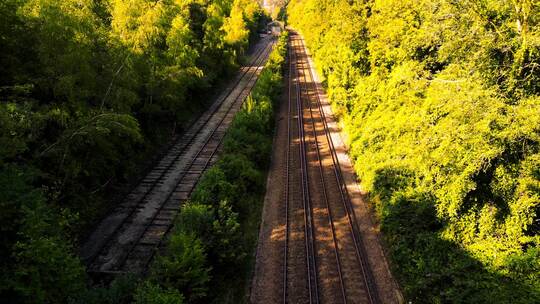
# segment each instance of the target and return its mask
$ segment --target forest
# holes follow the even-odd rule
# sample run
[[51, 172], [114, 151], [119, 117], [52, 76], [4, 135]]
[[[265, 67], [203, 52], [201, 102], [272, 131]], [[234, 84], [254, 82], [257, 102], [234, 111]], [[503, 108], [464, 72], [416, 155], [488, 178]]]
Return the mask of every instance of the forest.
[[[0, 300], [11, 303], [178, 303], [202, 296], [208, 288], [205, 279], [199, 279], [206, 287], [194, 286], [190, 293], [186, 291], [189, 286], [183, 278], [175, 286], [168, 277], [160, 286], [156, 280], [140, 283], [125, 277], [113, 283], [109, 289], [88, 290], [85, 269], [77, 255], [77, 246], [96, 222], [113, 207], [113, 202], [126, 193], [163, 146], [183, 130], [190, 120], [207, 107], [216, 88], [239, 67], [249, 46], [257, 38], [257, 31], [268, 19], [257, 2], [250, 0], [65, 0], [3, 0], [0, 6]], [[201, 240], [183, 234], [171, 241], [170, 248], [202, 248]], [[221, 216], [227, 224], [234, 224], [232, 207], [218, 204], [216, 210], [197, 206], [192, 208]], [[275, 63], [268, 77], [279, 74], [280, 63]], [[166, 276], [159, 266], [155, 266], [160, 277]], [[200, 261], [201, 256], [193, 256], [194, 260], [183, 265]], [[269, 93], [259, 88], [261, 99]], [[259, 109], [258, 102], [252, 101], [253, 108]], [[159, 264], [167, 264], [164, 256]]]
[[[219, 161], [203, 175], [190, 200], [182, 207], [164, 249], [151, 264], [146, 277], [120, 276], [106, 286], [92, 286], [78, 254], [79, 245], [96, 223], [133, 187], [163, 149], [188, 127], [189, 123], [207, 108], [212, 97], [237, 70], [269, 17], [255, 0], [1, 0], [0, 5], [0, 303], [243, 303], [252, 267], [274, 128], [274, 111], [282, 86], [288, 36], [284, 32], [280, 37], [253, 90], [227, 132]], [[356, 172], [379, 227], [389, 263], [408, 303], [540, 303], [540, 1], [527, 0], [289, 0], [277, 16], [303, 35], [343, 130]]]
[[415, 303], [540, 303], [540, 2], [532, 0], [414, 0], [372, 0], [365, 1], [291, 0], [286, 11], [288, 24], [304, 36], [326, 87], [328, 95], [344, 129], [355, 168], [383, 233], [385, 245], [393, 271], [403, 290], [406, 300]]

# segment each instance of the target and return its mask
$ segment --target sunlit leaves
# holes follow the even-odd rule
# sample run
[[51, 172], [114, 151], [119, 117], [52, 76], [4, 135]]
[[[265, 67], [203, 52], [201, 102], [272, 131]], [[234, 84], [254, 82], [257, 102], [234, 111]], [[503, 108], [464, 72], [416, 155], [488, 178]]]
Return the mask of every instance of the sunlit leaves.
[[[407, 1], [381, 0], [351, 3], [343, 1], [300, 0], [289, 3], [289, 22], [303, 33], [327, 85], [329, 96], [348, 133], [351, 155], [355, 161], [355, 168], [365, 187], [370, 193], [398, 264], [397, 273], [404, 278], [405, 289], [411, 298], [419, 302], [461, 301], [455, 292], [461, 288], [466, 295], [462, 302], [473, 302], [478, 286], [460, 277], [460, 267], [473, 267], [476, 274], [497, 292], [496, 301], [508, 301], [512, 284], [499, 284], [495, 278], [470, 264], [469, 253], [490, 272], [517, 278], [509, 269], [508, 260], [522, 261], [520, 268], [535, 260], [534, 254], [525, 257], [527, 248], [538, 248], [539, 190], [536, 177], [532, 177], [540, 147], [540, 105], [538, 101], [540, 76], [540, 8], [535, 1], [455, 1], [439, 0]], [[406, 212], [423, 209], [427, 203], [444, 226], [431, 230], [415, 222], [415, 215]], [[452, 264], [447, 268], [434, 250], [438, 245], [453, 248]], [[537, 283], [529, 281], [519, 289], [521, 296], [536, 285], [535, 295], [540, 294]], [[413, 223], [411, 227], [400, 226], [400, 215]], [[429, 240], [422, 243], [408, 238], [416, 234]], [[448, 285], [437, 277], [451, 276], [454, 285]], [[429, 269], [430, 264], [448, 272]], [[532, 266], [521, 273], [535, 273]], [[517, 302], [532, 301], [524, 295]]]
[[227, 18], [223, 26], [224, 30], [226, 33], [225, 42], [231, 45], [237, 45], [241, 47], [247, 45], [247, 40], [249, 32], [244, 21], [242, 10], [238, 5], [233, 5], [230, 16], [231, 17]]

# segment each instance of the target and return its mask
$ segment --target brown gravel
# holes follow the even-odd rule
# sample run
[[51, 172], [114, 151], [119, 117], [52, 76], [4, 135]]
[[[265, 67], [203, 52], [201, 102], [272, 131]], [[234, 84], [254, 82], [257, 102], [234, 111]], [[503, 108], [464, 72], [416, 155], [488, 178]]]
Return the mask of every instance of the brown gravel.
[[250, 298], [250, 303], [279, 303], [282, 298], [282, 284], [283, 280], [282, 273], [284, 252], [283, 248], [285, 228], [285, 212], [282, 204], [284, 200], [285, 190], [285, 172], [287, 137], [287, 91], [284, 91], [282, 100], [276, 121], [276, 130], [273, 145], [272, 157], [267, 179], [266, 192], [262, 214], [262, 218], [256, 255], [256, 263]]

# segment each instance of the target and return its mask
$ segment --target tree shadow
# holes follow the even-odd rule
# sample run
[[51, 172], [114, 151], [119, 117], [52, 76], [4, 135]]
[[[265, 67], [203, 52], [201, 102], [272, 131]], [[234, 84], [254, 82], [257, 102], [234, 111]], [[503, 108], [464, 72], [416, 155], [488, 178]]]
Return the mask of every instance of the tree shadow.
[[[383, 234], [391, 260], [392, 270], [402, 287], [407, 299], [413, 303], [540, 303], [540, 292], [520, 279], [491, 271], [484, 266], [481, 261], [459, 246], [459, 244], [442, 238], [440, 232], [448, 224], [436, 216], [436, 200], [431, 194], [410, 191], [412, 172], [402, 168], [385, 168], [377, 171], [372, 195], [377, 204]], [[408, 187], [409, 191], [404, 191]]]

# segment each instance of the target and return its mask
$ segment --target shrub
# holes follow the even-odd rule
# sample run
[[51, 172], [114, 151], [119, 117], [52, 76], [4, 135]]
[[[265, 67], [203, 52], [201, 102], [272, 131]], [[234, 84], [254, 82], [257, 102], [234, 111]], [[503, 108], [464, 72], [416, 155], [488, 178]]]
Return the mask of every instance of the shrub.
[[135, 293], [134, 298], [134, 303], [139, 304], [184, 304], [184, 298], [181, 293], [177, 290], [173, 289], [167, 289], [165, 290], [158, 285], [154, 284], [150, 282], [146, 281], [139, 287]]
[[71, 298], [75, 297], [85, 289], [85, 274], [83, 266], [77, 257], [72, 254], [73, 250], [68, 233], [68, 227], [75, 219], [65, 211], [63, 215], [60, 211], [46, 205], [45, 200], [41, 191], [34, 189], [30, 183], [33, 179], [31, 174], [13, 166], [6, 166], [0, 172], [0, 207], [9, 216], [3, 219], [1, 224], [3, 237], [2, 250], [5, 254], [1, 258], [2, 268], [8, 270], [2, 273], [1, 277], [0, 297], [7, 301], [26, 303], [36, 302], [43, 303], [66, 303]]
[[216, 207], [220, 201], [235, 198], [238, 194], [235, 185], [227, 179], [222, 169], [218, 166], [213, 166], [202, 176], [191, 196], [191, 200], [195, 202], [199, 202]]
[[76, 299], [73, 299], [72, 304], [127, 304], [132, 303], [133, 296], [138, 286], [137, 278], [133, 275], [124, 275], [116, 278], [107, 286], [96, 286], [87, 290], [79, 295]]
[[162, 286], [168, 290], [173, 289], [181, 292], [189, 301], [199, 299], [206, 296], [209, 287], [207, 284], [210, 279], [210, 269], [207, 265], [206, 256], [201, 241], [194, 235], [181, 232], [172, 235], [168, 241], [166, 253], [157, 257], [155, 262], [152, 266], [150, 280], [157, 282]]

